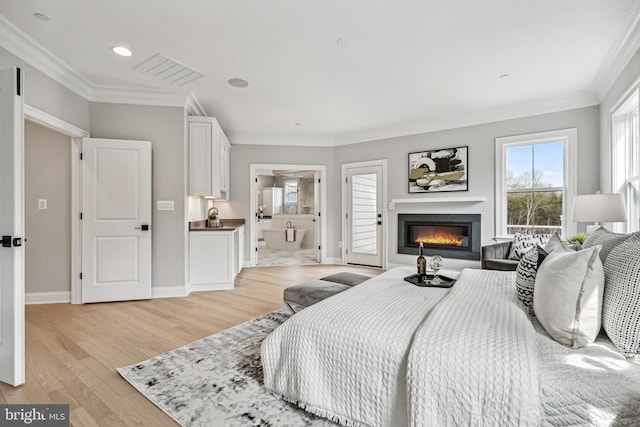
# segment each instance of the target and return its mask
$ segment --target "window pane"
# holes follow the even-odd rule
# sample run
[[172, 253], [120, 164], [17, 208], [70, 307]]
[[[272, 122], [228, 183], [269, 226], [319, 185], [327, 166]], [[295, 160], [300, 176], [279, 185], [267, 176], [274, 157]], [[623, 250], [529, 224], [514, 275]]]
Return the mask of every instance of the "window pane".
[[533, 193], [525, 193], [507, 193], [507, 234], [513, 234], [516, 232], [531, 232], [533, 216]]
[[532, 188], [531, 172], [533, 164], [533, 153], [531, 144], [524, 146], [519, 146], [507, 147], [505, 151], [506, 161], [506, 188], [509, 190], [517, 189]]
[[533, 222], [534, 226], [533, 231], [534, 234], [551, 234], [555, 232], [562, 234], [562, 192], [559, 191], [555, 192], [538, 192], [533, 194], [534, 207]]
[[538, 144], [533, 146], [534, 166], [534, 174], [533, 184], [535, 188], [556, 187], [563, 187], [563, 180], [564, 150], [562, 141]]

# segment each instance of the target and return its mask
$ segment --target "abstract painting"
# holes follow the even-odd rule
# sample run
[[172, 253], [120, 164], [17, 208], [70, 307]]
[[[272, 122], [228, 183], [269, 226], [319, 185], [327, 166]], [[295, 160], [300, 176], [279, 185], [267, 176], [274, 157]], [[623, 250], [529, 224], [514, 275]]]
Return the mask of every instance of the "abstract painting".
[[451, 148], [409, 153], [409, 193], [428, 193], [435, 192], [468, 191], [468, 146], [463, 147]]

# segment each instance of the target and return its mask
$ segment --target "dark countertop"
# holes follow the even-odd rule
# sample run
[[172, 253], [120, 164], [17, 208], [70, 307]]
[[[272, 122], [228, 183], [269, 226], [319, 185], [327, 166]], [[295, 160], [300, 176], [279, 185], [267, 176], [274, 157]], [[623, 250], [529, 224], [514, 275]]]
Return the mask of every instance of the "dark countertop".
[[189, 231], [232, 231], [245, 224], [245, 219], [221, 219], [222, 227], [206, 227], [207, 220], [193, 221], [189, 222]]

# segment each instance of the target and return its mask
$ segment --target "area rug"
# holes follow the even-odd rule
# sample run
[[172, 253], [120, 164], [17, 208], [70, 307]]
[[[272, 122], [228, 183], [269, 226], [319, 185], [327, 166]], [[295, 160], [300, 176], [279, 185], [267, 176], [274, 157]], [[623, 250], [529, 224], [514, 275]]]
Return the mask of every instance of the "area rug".
[[291, 315], [287, 308], [282, 308], [273, 312], [139, 363], [118, 369], [119, 374], [147, 398], [182, 426], [219, 426], [223, 427], [248, 426], [274, 427], [285, 426], [336, 426], [332, 422], [312, 415], [287, 402], [280, 400], [263, 388], [263, 373], [260, 358], [260, 347], [264, 338]]

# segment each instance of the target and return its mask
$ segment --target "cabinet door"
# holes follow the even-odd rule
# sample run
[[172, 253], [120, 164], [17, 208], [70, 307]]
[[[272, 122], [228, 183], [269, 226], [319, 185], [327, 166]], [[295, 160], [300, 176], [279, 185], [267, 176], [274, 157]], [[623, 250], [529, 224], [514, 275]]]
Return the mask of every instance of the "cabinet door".
[[190, 285], [194, 286], [203, 285], [221, 285], [228, 289], [233, 287], [233, 269], [234, 257], [232, 252], [234, 247], [233, 236], [233, 232], [219, 231], [199, 231], [190, 233]]
[[212, 125], [212, 140], [211, 151], [212, 155], [211, 160], [212, 166], [211, 185], [212, 191], [211, 196], [218, 198], [222, 198], [221, 189], [221, 173], [222, 143], [222, 131], [217, 122]]
[[223, 132], [222, 135], [222, 145], [221, 165], [220, 169], [221, 173], [221, 192], [223, 196], [226, 200], [230, 200], [229, 187], [229, 166], [230, 144]]
[[211, 179], [212, 173], [212, 123], [200, 122], [189, 122], [189, 194], [192, 196], [213, 196]]

